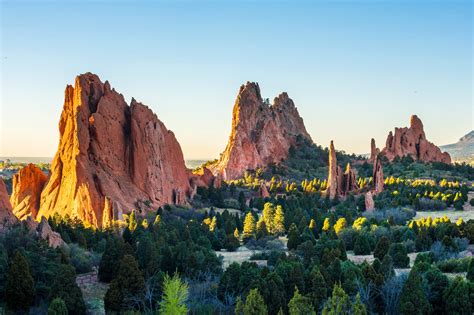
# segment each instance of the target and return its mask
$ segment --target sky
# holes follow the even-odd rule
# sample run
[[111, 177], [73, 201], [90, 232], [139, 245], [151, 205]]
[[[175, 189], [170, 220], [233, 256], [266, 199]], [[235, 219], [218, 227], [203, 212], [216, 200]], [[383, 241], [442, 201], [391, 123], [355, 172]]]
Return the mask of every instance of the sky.
[[285, 90], [294, 101], [314, 142], [323, 146], [334, 140], [336, 149], [357, 153], [370, 152], [370, 138], [375, 137], [378, 147], [383, 147], [388, 132], [396, 127], [408, 126], [410, 114], [416, 114], [422, 119], [428, 139], [438, 145], [453, 143], [473, 128], [473, 5], [471, 1], [205, 1], [0, 1], [1, 22], [0, 156], [54, 156], [59, 140], [58, 126], [66, 84], [73, 84], [76, 75], [90, 71], [107, 81], [129, 101], [132, 97], [148, 105], [177, 137], [186, 159], [216, 159], [224, 149], [230, 133], [232, 109], [240, 85], [248, 81], [258, 82], [263, 97], [272, 99]]

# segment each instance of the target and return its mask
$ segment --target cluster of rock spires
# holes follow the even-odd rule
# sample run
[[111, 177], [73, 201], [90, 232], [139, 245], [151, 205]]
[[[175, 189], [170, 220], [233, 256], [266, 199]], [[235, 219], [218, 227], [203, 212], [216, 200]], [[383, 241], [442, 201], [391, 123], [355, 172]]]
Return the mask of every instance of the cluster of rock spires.
[[374, 157], [380, 153], [390, 161], [397, 157], [411, 156], [415, 160], [425, 162], [441, 162], [449, 164], [451, 163], [451, 158], [448, 152], [442, 152], [440, 148], [426, 139], [423, 124], [419, 118], [415, 115], [412, 115], [410, 119], [410, 127], [395, 128], [395, 133], [390, 132], [387, 138], [385, 147], [380, 151], [376, 148], [374, 139], [372, 139], [371, 146], [371, 153], [370, 158], [372, 161]]
[[246, 170], [266, 166], [272, 163], [279, 163], [288, 156], [290, 147], [295, 144], [298, 135], [311, 141], [311, 136], [307, 132], [303, 122], [294, 103], [285, 92], [274, 99], [273, 105], [269, 104], [262, 99], [259, 86], [255, 83], [248, 82], [241, 86], [233, 109], [231, 134], [227, 145], [219, 160], [209, 167], [214, 174], [220, 174], [225, 181], [241, 177]]
[[355, 171], [351, 169], [350, 164], [347, 164], [345, 172], [343, 172], [341, 167], [337, 163], [336, 153], [333, 141], [331, 141], [329, 148], [329, 165], [327, 187], [327, 193], [331, 199], [337, 196], [344, 196], [348, 193], [355, 190], [359, 188], [356, 180], [356, 176]]
[[[234, 105], [232, 119], [232, 129], [226, 149], [216, 163], [194, 172], [186, 168], [181, 148], [175, 137], [148, 107], [134, 100], [128, 105], [121, 94], [112, 89], [107, 81], [103, 83], [95, 74], [87, 73], [76, 77], [75, 85], [66, 87], [64, 105], [59, 125], [60, 137], [59, 145], [48, 176], [31, 163], [14, 175], [12, 196], [8, 197], [4, 183], [0, 180], [0, 230], [5, 226], [23, 220], [36, 233], [56, 246], [61, 243], [60, 236], [52, 231], [45, 219], [56, 213], [78, 218], [84, 222], [99, 227], [105, 227], [133, 209], [144, 210], [155, 209], [164, 204], [185, 204], [196, 192], [196, 187], [220, 187], [223, 180], [238, 179], [247, 170], [279, 163], [288, 157], [290, 147], [295, 145], [300, 138], [312, 141], [292, 100], [284, 92], [275, 98], [272, 106], [262, 99], [258, 84], [249, 82], [241, 87]], [[389, 134], [386, 147], [380, 152], [372, 139], [370, 160], [373, 164], [373, 186], [366, 196], [366, 209], [373, 208], [372, 194], [380, 193], [383, 189], [383, 173], [379, 155], [384, 155], [391, 161], [397, 156], [411, 155], [416, 160], [450, 162], [450, 156], [426, 140], [421, 121], [412, 115], [410, 128], [395, 128], [395, 135]], [[337, 162], [334, 145], [331, 140], [329, 151], [329, 169], [327, 194], [332, 198], [343, 196], [359, 189], [356, 179], [356, 173], [348, 164], [344, 172]], [[259, 190], [262, 196], [270, 196], [265, 185]]]

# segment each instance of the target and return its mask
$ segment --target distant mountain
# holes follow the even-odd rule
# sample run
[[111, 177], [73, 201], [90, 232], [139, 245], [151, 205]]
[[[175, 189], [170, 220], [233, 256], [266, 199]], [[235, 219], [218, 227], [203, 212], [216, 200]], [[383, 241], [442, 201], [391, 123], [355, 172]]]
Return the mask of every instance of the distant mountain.
[[474, 160], [474, 129], [461, 138], [456, 143], [447, 145], [441, 146], [441, 149], [448, 152], [454, 160], [459, 161], [470, 161]]

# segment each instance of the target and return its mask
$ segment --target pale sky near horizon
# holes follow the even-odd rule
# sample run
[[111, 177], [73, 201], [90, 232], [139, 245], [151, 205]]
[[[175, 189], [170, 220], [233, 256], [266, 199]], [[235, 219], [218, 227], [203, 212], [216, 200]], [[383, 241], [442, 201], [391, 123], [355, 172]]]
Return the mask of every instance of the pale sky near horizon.
[[129, 101], [132, 96], [150, 107], [176, 136], [187, 159], [216, 159], [225, 147], [230, 132], [232, 107], [240, 85], [247, 81], [259, 82], [263, 97], [271, 100], [285, 90], [294, 101], [313, 140], [326, 148], [332, 138], [337, 149], [358, 153], [369, 152], [371, 136], [382, 148], [389, 130], [408, 125], [410, 114], [416, 114], [422, 119], [428, 139], [439, 145], [453, 143], [473, 128], [473, 1], [163, 1], [0, 1], [1, 17], [1, 41], [0, 156], [53, 156], [58, 146], [58, 125], [66, 84], [73, 84], [75, 75], [90, 71], [107, 81]]

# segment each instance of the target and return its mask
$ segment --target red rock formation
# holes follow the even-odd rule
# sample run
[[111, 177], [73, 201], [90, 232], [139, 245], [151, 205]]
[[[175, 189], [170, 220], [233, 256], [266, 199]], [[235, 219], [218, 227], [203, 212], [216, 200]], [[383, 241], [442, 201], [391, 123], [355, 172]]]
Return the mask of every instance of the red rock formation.
[[47, 241], [50, 247], [56, 248], [65, 245], [65, 243], [62, 239], [59, 233], [55, 232], [51, 229], [51, 227], [45, 217], [42, 217], [37, 229], [38, 236], [42, 239]]
[[16, 219], [12, 212], [12, 207], [9, 198], [7, 190], [5, 184], [2, 179], [1, 177], [0, 180], [0, 233], [4, 231], [9, 225], [15, 223]]
[[193, 171], [189, 170], [189, 174], [188, 175], [190, 179], [191, 186], [203, 187], [208, 188], [215, 184], [214, 183], [216, 178], [215, 177], [210, 170], [206, 167], [202, 167], [198, 169]]
[[374, 160], [372, 177], [373, 183], [373, 189], [375, 194], [382, 192], [384, 188], [384, 181], [383, 170], [381, 162], [377, 155], [376, 157], [375, 155], [375, 160]]
[[366, 193], [365, 198], [365, 205], [366, 211], [373, 211], [375, 208], [373, 197], [371, 192], [370, 191]]
[[186, 202], [185, 194], [190, 192], [190, 188], [182, 151], [173, 133], [169, 131], [149, 108], [133, 99], [129, 107], [122, 96], [109, 86], [109, 82], [102, 83], [96, 75], [88, 73], [76, 77], [75, 86], [67, 86], [65, 93], [65, 101], [59, 125], [60, 139], [58, 150], [52, 164], [50, 177], [41, 195], [40, 208], [36, 218], [43, 216], [48, 217], [54, 213], [76, 217], [95, 226], [102, 226], [139, 206], [156, 208], [164, 204]]
[[13, 176], [12, 194], [10, 198], [10, 201], [13, 208], [13, 212], [18, 219], [23, 220], [30, 215], [35, 219], [40, 205], [40, 198], [41, 192], [47, 180], [47, 177], [40, 168], [33, 164], [28, 164], [28, 165], [19, 170], [19, 172]]
[[376, 147], [375, 140], [373, 137], [371, 140], [371, 151], [369, 161], [373, 163], [380, 152], [380, 150]]
[[427, 140], [424, 131], [422, 122], [416, 115], [412, 115], [410, 121], [410, 127], [399, 128], [395, 128], [395, 133], [390, 132], [386, 141], [386, 147], [382, 150], [382, 154], [386, 156], [389, 161], [391, 161], [396, 157], [410, 156], [415, 160], [426, 162], [436, 162], [451, 163], [451, 158], [449, 154], [445, 152], [444, 153], [435, 145]]
[[292, 100], [288, 97], [287, 93], [283, 93], [274, 99], [273, 105], [269, 105], [262, 100], [258, 84], [247, 82], [246, 86], [242, 85], [234, 105], [233, 112], [231, 134], [226, 148], [217, 163], [211, 167], [214, 174], [220, 173], [225, 181], [241, 177], [246, 170], [266, 166], [271, 163], [278, 163], [288, 157], [289, 148], [296, 143], [296, 137], [299, 135], [310, 140], [311, 139], [305, 128], [304, 124]]
[[350, 164], [347, 164], [345, 172], [343, 172], [341, 167], [337, 163], [336, 152], [334, 146], [333, 141], [331, 141], [329, 149], [329, 165], [327, 187], [326, 192], [330, 198], [334, 198], [337, 196], [343, 196], [350, 192], [358, 189], [355, 171], [351, 169]]
[[265, 183], [263, 183], [260, 185], [259, 192], [259, 196], [262, 198], [266, 198], [270, 197], [270, 194]]

